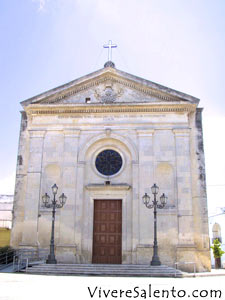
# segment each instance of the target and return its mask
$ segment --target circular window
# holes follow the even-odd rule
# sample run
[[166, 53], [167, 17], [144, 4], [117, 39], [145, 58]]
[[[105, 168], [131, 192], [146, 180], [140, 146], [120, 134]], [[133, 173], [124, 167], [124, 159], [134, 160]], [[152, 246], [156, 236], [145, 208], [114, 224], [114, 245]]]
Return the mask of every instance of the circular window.
[[96, 159], [95, 164], [96, 167], [98, 171], [99, 172], [104, 175], [107, 176], [113, 175], [117, 173], [121, 169], [122, 165], [122, 158], [120, 154], [114, 150], [110, 149], [108, 149], [99, 153]]

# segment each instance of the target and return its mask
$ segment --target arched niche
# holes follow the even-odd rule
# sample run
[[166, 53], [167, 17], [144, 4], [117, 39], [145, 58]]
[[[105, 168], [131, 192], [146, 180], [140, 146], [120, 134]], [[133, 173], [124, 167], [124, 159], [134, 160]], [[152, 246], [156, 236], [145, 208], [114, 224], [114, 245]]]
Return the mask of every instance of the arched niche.
[[172, 165], [166, 162], [159, 162], [156, 168], [156, 172], [155, 176], [156, 180], [156, 183], [159, 187], [159, 194], [165, 193], [167, 195], [168, 199], [168, 206], [174, 206], [175, 204], [175, 188], [174, 171]]
[[138, 152], [135, 145], [134, 144], [131, 140], [120, 135], [113, 133], [112, 134], [110, 130], [106, 130], [106, 132], [102, 134], [94, 136], [89, 140], [84, 142], [84, 143], [80, 148], [80, 150], [78, 156], [78, 162], [84, 162], [87, 155], [87, 151], [91, 148], [90, 147], [99, 142], [105, 142], [107, 139], [108, 141], [111, 140], [114, 144], [118, 142], [119, 142], [127, 148], [131, 155], [131, 159], [133, 162], [137, 162], [138, 160]]
[[[89, 147], [86, 151], [84, 159], [85, 163], [85, 184], [92, 183], [101, 183], [107, 180], [109, 180], [115, 183], [121, 182], [126, 183], [131, 183], [132, 158], [132, 154], [126, 145], [119, 140], [114, 138], [110, 137], [106, 137], [97, 140], [92, 144]], [[95, 163], [97, 155], [105, 150], [113, 150], [119, 153], [122, 158], [123, 163], [121, 168], [118, 173], [111, 176], [105, 176], [99, 173], [96, 168]]]

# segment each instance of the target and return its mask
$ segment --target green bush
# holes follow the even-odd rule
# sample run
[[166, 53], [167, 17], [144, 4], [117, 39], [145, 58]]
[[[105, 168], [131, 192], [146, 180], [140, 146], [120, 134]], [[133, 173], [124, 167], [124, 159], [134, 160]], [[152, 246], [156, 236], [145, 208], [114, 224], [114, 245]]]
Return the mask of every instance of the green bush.
[[4, 264], [8, 263], [6, 264], [13, 262], [14, 250], [12, 247], [9, 246], [5, 246], [0, 248], [0, 265], [2, 264]]
[[5, 247], [0, 247], [0, 255], [3, 254], [4, 254], [9, 251], [13, 250], [13, 248], [9, 246], [3, 246]]
[[210, 247], [213, 251], [214, 258], [218, 258], [223, 257], [221, 256], [225, 253], [221, 248], [221, 244], [218, 239], [215, 239], [213, 242], [213, 246]]

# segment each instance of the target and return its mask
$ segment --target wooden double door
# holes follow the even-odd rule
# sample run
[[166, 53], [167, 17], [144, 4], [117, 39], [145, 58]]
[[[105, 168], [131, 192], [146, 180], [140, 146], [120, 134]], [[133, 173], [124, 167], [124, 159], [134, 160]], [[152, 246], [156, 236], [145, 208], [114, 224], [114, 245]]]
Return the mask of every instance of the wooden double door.
[[107, 264], [121, 264], [122, 260], [122, 200], [94, 200], [94, 216], [93, 239], [93, 252], [92, 263]]

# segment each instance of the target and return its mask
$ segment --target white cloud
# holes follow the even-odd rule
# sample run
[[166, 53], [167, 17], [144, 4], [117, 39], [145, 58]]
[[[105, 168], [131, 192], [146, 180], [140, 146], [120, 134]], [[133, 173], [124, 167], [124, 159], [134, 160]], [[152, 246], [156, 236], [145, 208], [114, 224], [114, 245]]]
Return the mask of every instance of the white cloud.
[[37, 2], [39, 5], [38, 11], [44, 11], [46, 4], [48, 0], [32, 0], [32, 2]]

